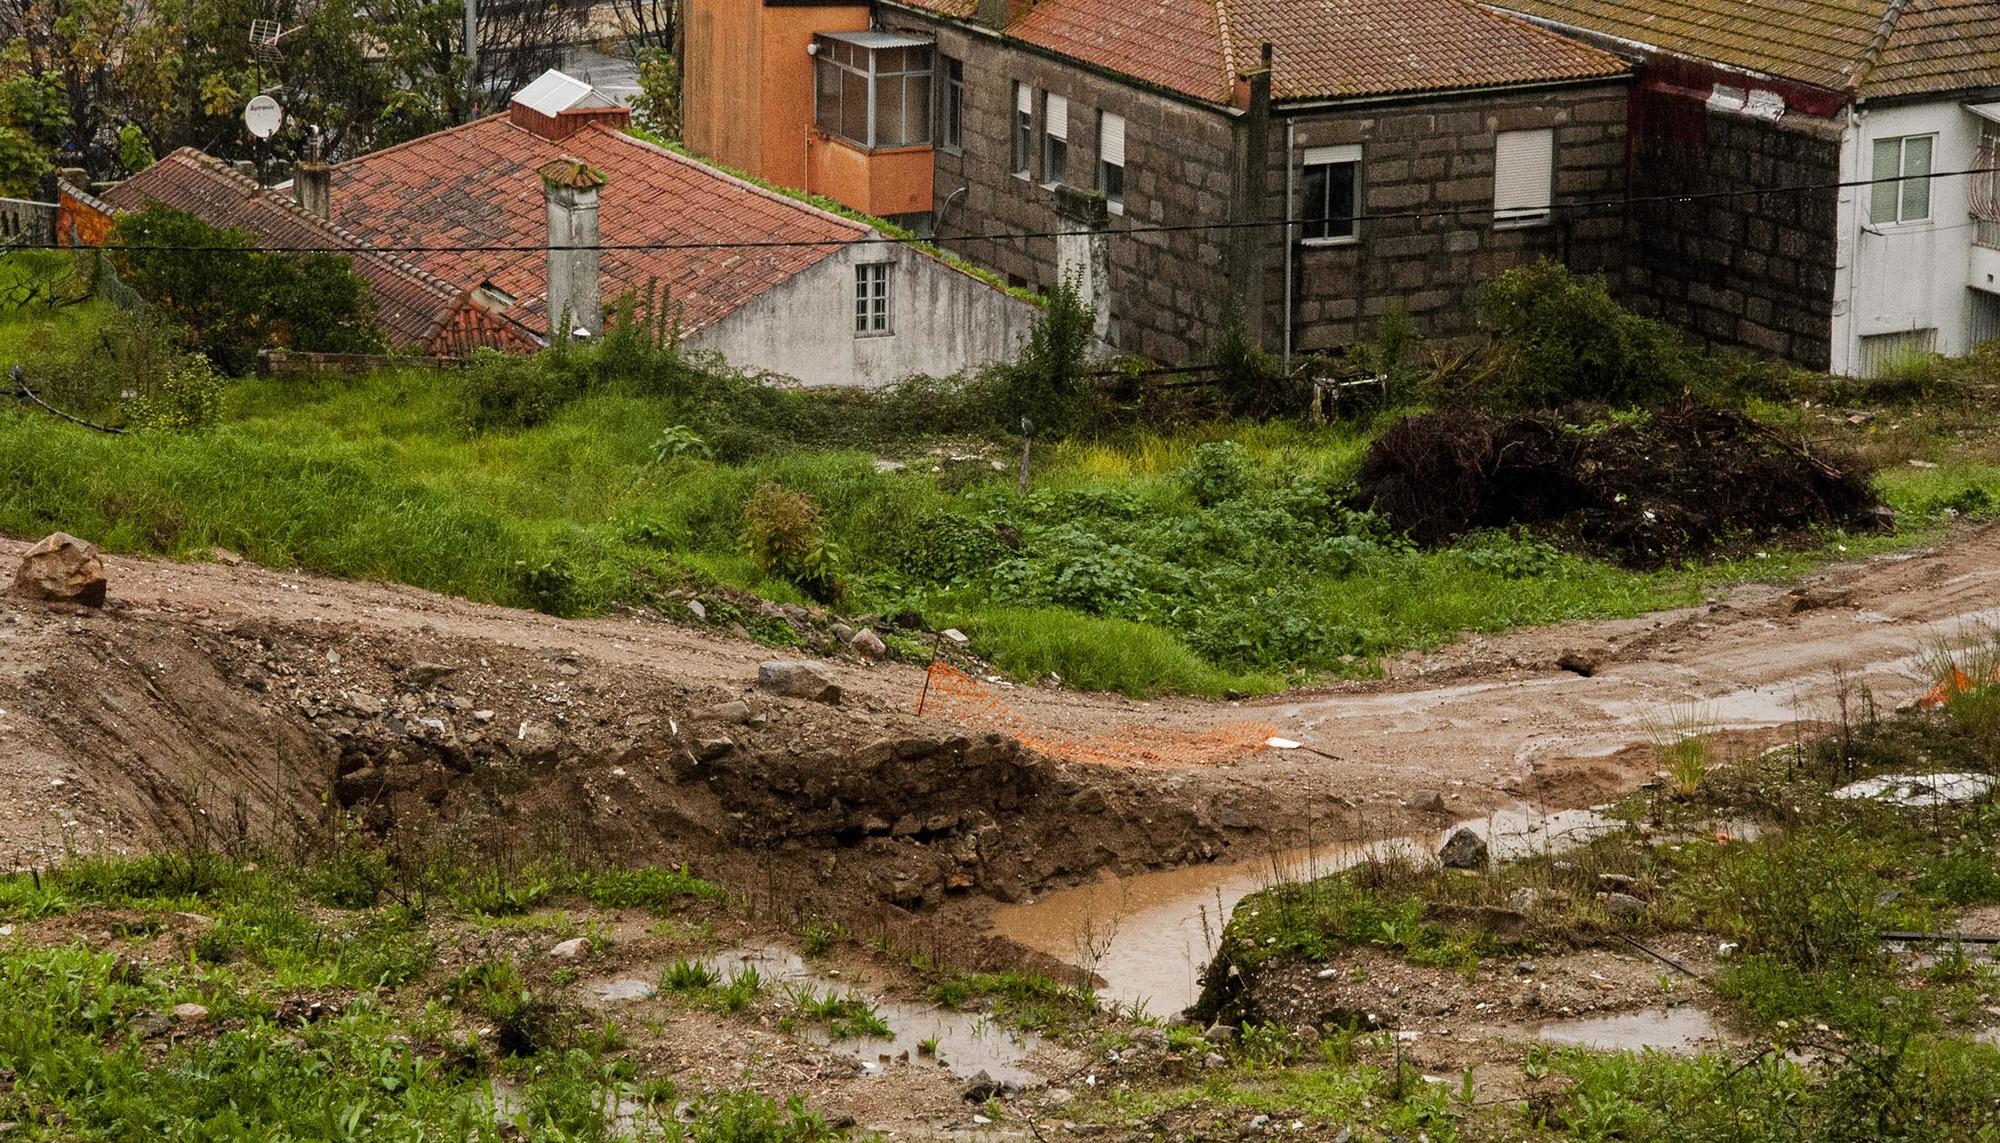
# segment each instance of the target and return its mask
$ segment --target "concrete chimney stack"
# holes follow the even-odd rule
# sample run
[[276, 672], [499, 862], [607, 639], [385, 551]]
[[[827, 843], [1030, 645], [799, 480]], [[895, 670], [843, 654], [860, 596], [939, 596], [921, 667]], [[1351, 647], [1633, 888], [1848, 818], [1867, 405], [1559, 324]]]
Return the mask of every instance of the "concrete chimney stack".
[[599, 278], [599, 190], [606, 182], [604, 175], [579, 159], [565, 156], [543, 166], [539, 172], [544, 185], [548, 220], [548, 270], [547, 303], [551, 344], [572, 337], [594, 337], [602, 333], [603, 310]]
[[293, 186], [295, 201], [306, 212], [322, 220], [331, 221], [331, 167], [325, 163], [308, 161], [297, 164], [294, 170]]

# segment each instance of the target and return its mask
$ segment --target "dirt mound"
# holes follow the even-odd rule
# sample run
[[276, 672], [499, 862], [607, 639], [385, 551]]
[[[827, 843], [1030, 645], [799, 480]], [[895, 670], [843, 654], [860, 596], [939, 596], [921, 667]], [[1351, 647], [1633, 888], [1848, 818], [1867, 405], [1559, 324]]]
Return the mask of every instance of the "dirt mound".
[[1372, 446], [1358, 474], [1358, 501], [1382, 513], [1419, 543], [1435, 545], [1476, 529], [1525, 526], [1571, 547], [1643, 569], [1754, 544], [1803, 539], [1813, 527], [1873, 528], [1883, 513], [1861, 466], [1848, 457], [1810, 453], [1805, 444], [1733, 411], [1685, 401], [1650, 413], [1642, 420], [1580, 430], [1552, 413], [1503, 418], [1472, 410], [1451, 410], [1407, 418], [1388, 429]]

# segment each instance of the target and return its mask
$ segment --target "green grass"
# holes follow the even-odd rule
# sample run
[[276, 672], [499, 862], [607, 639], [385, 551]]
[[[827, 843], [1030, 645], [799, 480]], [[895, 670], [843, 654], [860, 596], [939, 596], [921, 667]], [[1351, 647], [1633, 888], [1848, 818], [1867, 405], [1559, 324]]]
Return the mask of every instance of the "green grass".
[[[434, 951], [443, 943], [465, 948], [478, 914], [394, 903], [349, 908], [321, 905], [306, 887], [351, 884], [352, 870], [199, 853], [73, 860], [47, 871], [0, 876], [0, 918], [18, 926], [63, 913], [81, 914], [75, 932], [41, 930], [56, 941], [0, 937], [0, 1122], [21, 1139], [125, 1140], [314, 1139], [334, 1140], [671, 1138], [722, 1143], [794, 1143], [843, 1137], [798, 1101], [783, 1102], [749, 1091], [682, 1091], [663, 1078], [642, 1078], [624, 1030], [586, 1021], [567, 993], [575, 974], [536, 958], [488, 957], [440, 979]], [[699, 899], [701, 883], [683, 871], [641, 869], [564, 878], [566, 892], [617, 885], [612, 895], [638, 904]], [[721, 1007], [732, 1012], [761, 991], [761, 982], [739, 977], [722, 989]], [[184, 1021], [172, 1013], [180, 1004], [199, 1004], [209, 1015]], [[325, 1007], [302, 1019], [301, 993]], [[623, 1124], [611, 1111], [622, 1103], [636, 1120]], [[510, 1093], [497, 1109], [492, 1093], [503, 1084]]]
[[[1640, 575], [1512, 535], [1475, 535], [1444, 551], [1415, 550], [1341, 502], [1372, 426], [1226, 423], [1037, 447], [1031, 495], [983, 460], [950, 463], [928, 450], [955, 397], [934, 382], [874, 401], [757, 389], [737, 382], [687, 391], [702, 367], [640, 363], [637, 381], [592, 383], [533, 427], [472, 433], [461, 426], [461, 383], [496, 364], [447, 375], [400, 369], [351, 380], [245, 380], [231, 389], [223, 422], [200, 434], [106, 437], [27, 411], [0, 411], [0, 532], [32, 538], [60, 527], [115, 551], [201, 559], [219, 545], [271, 567], [402, 582], [467, 598], [577, 616], [644, 604], [685, 616], [668, 591], [702, 591], [713, 623], [744, 622], [760, 639], [796, 643], [792, 630], [731, 606], [728, 588], [783, 602], [808, 602], [802, 587], [754, 561], [746, 547], [745, 503], [760, 484], [778, 484], [811, 496], [848, 614], [912, 612], [971, 634], [973, 651], [1012, 676], [1136, 694], [1266, 692], [1325, 676], [1369, 676], [1388, 657], [1514, 626], [1633, 614], [1692, 603], [1728, 583], [1795, 575], [1825, 560], [1916, 543], [1947, 518], [2000, 512], [2000, 467], [1966, 462], [1885, 471], [1881, 487], [1906, 524], [1897, 536], [1832, 536], [1814, 552], [1773, 551], [1727, 563]], [[60, 357], [104, 315], [72, 311], [57, 321], [0, 322], [0, 349]], [[656, 455], [656, 442], [693, 437], [722, 458]], [[609, 348], [602, 359], [535, 367], [548, 374], [615, 368]], [[877, 471], [877, 449], [908, 464], [904, 471]]]

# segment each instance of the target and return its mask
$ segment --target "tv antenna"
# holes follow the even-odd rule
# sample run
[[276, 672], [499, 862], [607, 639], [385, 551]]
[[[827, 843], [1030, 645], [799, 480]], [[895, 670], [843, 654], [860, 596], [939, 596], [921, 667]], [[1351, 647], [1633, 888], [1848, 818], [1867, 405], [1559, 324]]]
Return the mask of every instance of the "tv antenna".
[[253, 55], [261, 64], [276, 65], [284, 59], [281, 43], [284, 38], [301, 30], [303, 25], [286, 29], [279, 19], [255, 18], [250, 23], [249, 43]]

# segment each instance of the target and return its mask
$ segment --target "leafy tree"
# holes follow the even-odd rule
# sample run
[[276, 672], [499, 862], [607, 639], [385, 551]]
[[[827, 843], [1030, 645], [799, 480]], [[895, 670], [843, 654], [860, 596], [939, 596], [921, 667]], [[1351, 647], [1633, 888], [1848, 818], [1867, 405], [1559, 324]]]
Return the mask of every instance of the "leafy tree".
[[664, 138], [679, 140], [681, 127], [681, 92], [682, 82], [678, 60], [671, 50], [660, 48], [642, 50], [637, 57], [641, 92], [633, 102], [634, 121], [641, 127]]
[[121, 217], [113, 233], [116, 267], [126, 283], [184, 329], [219, 369], [235, 375], [248, 371], [258, 349], [272, 347], [341, 352], [378, 350], [385, 344], [373, 320], [372, 293], [345, 256], [322, 254], [292, 256], [257, 252], [249, 233], [215, 228], [189, 213], [152, 203], [145, 210]]
[[1035, 433], [1061, 437], [1086, 429], [1095, 409], [1086, 371], [1096, 315], [1082, 297], [1079, 278], [1067, 275], [1048, 291], [1046, 311], [1035, 321], [1019, 358], [1000, 369], [1001, 395], [1000, 406], [1007, 429], [1018, 431], [1024, 419], [1032, 423]]

